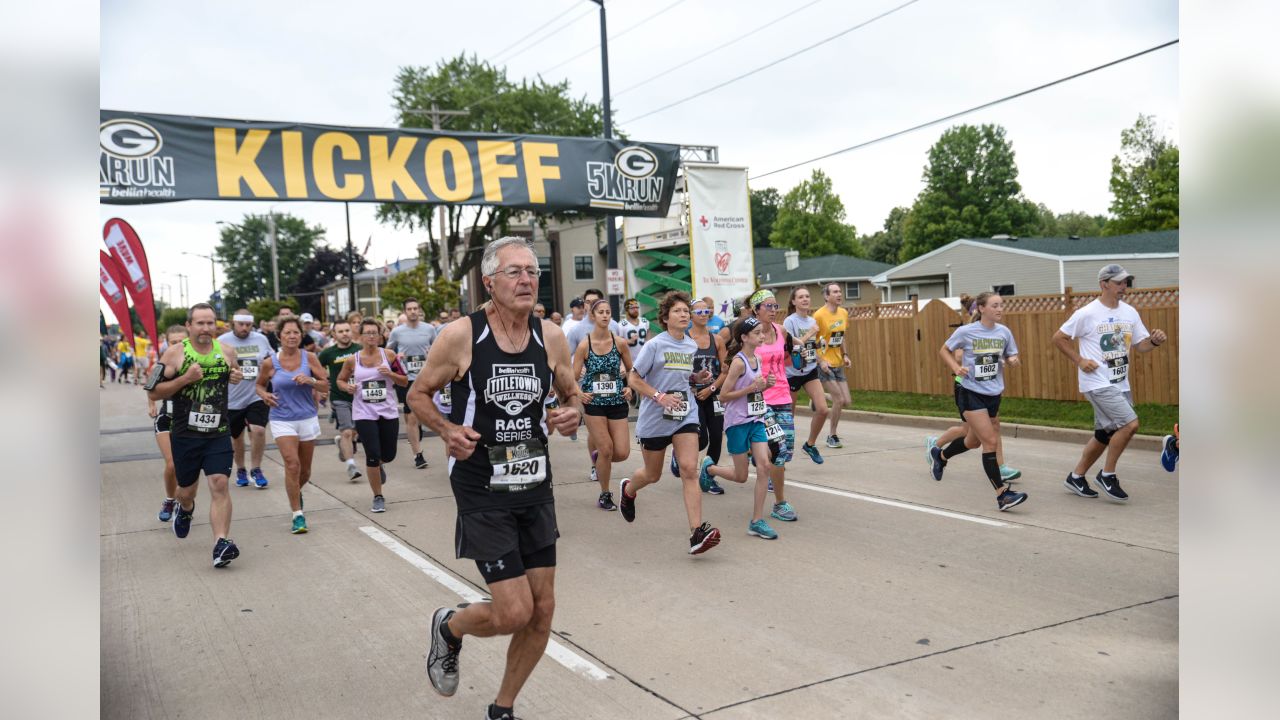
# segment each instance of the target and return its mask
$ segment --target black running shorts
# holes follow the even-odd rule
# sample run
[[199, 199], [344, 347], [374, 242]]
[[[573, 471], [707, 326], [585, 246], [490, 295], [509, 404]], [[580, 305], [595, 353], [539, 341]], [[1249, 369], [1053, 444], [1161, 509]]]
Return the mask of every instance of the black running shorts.
[[986, 411], [991, 418], [998, 417], [1002, 395], [986, 395], [972, 391], [957, 384], [955, 393], [957, 406], [962, 422], [966, 411]]
[[[525, 507], [476, 511], [459, 515], [456, 522], [455, 539], [456, 557], [474, 559], [488, 582], [494, 582], [489, 577], [493, 574], [498, 580], [522, 575], [527, 567], [552, 566], [556, 563], [553, 551], [549, 558], [538, 553], [554, 546], [559, 536], [554, 503], [548, 502]], [[531, 565], [525, 559], [544, 563]], [[491, 565], [487, 571], [484, 565], [486, 561]]]
[[673, 432], [671, 436], [666, 436], [650, 438], [642, 438], [641, 443], [642, 449], [650, 451], [663, 451], [672, 443], [672, 439], [675, 435], [688, 433], [698, 435], [699, 433], [699, 425], [695, 423], [690, 423], [682, 426]]
[[604, 417], [610, 420], [626, 420], [629, 416], [630, 407], [626, 402], [609, 405], [597, 405], [589, 404], [584, 407], [585, 414], [589, 416]]
[[190, 437], [171, 433], [171, 446], [176, 474], [177, 484], [181, 487], [189, 487], [197, 482], [202, 471], [207, 476], [220, 475], [229, 476], [232, 470], [233, 452], [231, 437], [227, 435], [211, 438]]
[[231, 437], [238, 439], [248, 425], [265, 428], [269, 420], [269, 409], [264, 401], [258, 400], [242, 409], [229, 409], [228, 414]]
[[810, 381], [819, 379], [819, 372], [816, 365], [810, 372], [799, 376], [788, 376], [788, 382], [791, 392], [796, 392], [803, 388]]

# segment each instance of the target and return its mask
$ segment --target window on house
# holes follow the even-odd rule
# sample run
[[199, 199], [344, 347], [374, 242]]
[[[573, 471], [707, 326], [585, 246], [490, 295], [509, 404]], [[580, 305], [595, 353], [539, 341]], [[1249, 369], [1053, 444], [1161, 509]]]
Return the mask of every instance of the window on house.
[[1006, 284], [1002, 285], [993, 285], [991, 290], [1002, 296], [1011, 296], [1015, 295], [1015, 288], [1014, 284]]
[[594, 259], [592, 255], [574, 255], [574, 264], [575, 280], [582, 281], [594, 280]]
[[850, 283], [845, 283], [844, 296], [846, 300], [856, 300], [860, 299], [860, 282], [852, 282]]

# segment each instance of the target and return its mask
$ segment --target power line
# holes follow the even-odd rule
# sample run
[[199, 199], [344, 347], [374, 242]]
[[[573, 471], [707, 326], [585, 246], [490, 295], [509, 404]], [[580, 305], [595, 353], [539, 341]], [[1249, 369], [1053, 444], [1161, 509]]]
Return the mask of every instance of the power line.
[[824, 0], [812, 0], [811, 2], [787, 12], [752, 30], [685, 61], [619, 91], [612, 93], [615, 98], [623, 94], [669, 74], [674, 71], [706, 57], [763, 30], [771, 27], [779, 22]]
[[497, 59], [502, 55], [514, 48], [546, 27], [557, 20], [580, 6], [577, 2], [573, 2], [570, 6], [544, 23], [491, 56], [493, 58], [492, 63], [496, 63]]
[[748, 178], [755, 180], [865, 147], [947, 121], [1049, 88], [1134, 59], [1179, 43], [1179, 39], [1175, 39], [1112, 61], [991, 101], [886, 135], [758, 175]]
[[[613, 41], [642, 26], [651, 20], [663, 14], [686, 1], [684, 0], [676, 0], [676, 1], [616, 34], [609, 37], [609, 41]], [[541, 75], [548, 73], [561, 67], [599, 48], [599, 43], [596, 44], [557, 64], [539, 73]]]
[[729, 85], [761, 71], [798, 56], [829, 42], [895, 13], [920, 1], [918, 0], [909, 0], [902, 4], [799, 50], [723, 82], [668, 104], [629, 119], [625, 122], [632, 122], [653, 115]]
[[547, 34], [505, 58], [502, 62], [505, 63], [509, 62], [516, 57], [544, 42], [582, 19], [596, 12], [594, 8], [587, 8], [585, 12], [577, 16], [548, 33]]

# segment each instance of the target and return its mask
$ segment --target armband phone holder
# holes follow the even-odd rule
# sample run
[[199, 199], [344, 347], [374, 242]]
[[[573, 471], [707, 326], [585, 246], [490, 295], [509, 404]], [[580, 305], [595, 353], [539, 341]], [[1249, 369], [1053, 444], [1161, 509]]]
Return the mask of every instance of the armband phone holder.
[[149, 391], [154, 390], [161, 380], [166, 367], [164, 363], [157, 361], [152, 368], [147, 378], [144, 389]]

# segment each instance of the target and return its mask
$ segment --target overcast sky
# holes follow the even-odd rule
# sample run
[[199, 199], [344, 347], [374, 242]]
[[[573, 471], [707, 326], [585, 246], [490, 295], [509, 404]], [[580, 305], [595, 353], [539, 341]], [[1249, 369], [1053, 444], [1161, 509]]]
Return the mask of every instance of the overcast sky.
[[[631, 119], [759, 67], [903, 4], [907, 0], [616, 0], [607, 3], [610, 36], [610, 64], [615, 124], [639, 141], [718, 145], [722, 164], [747, 166], [753, 176], [893, 132], [1089, 68], [1179, 37], [1176, 0], [967, 0], [921, 0], [852, 32], [723, 88], [638, 120]], [[505, 64], [510, 78], [568, 79], [573, 93], [596, 101], [602, 92], [598, 48], [564, 64], [599, 40], [598, 12], [589, 0], [454, 2], [252, 2], [186, 3], [116, 0], [101, 4], [101, 107], [118, 110], [394, 128], [390, 96], [395, 74], [401, 66], [429, 66], [464, 51]], [[1142, 113], [1154, 114], [1167, 137], [1177, 140], [1178, 45], [1115, 67], [954, 121], [1002, 124], [1014, 146], [1025, 196], [1059, 211], [1107, 212], [1110, 159], [1118, 150], [1120, 133]], [[927, 150], [947, 125], [941, 125], [752, 182], [752, 188], [775, 187], [784, 192], [819, 167], [831, 176], [858, 233], [874, 232], [894, 205], [910, 205], [919, 190]], [[210, 262], [181, 252], [212, 253], [218, 238], [217, 220], [239, 221], [245, 213], [265, 213], [270, 203], [195, 201], [144, 206], [101, 206], [101, 220], [121, 216], [135, 226], [147, 248], [156, 286], [168, 284], [177, 303], [177, 273], [189, 275], [190, 302], [209, 296]], [[359, 250], [372, 235], [371, 264], [414, 255], [418, 238], [375, 221], [373, 204], [351, 204], [351, 232]], [[325, 226], [331, 246], [346, 243], [342, 203], [280, 203], [276, 208]], [[765, 24], [768, 28], [654, 82], [628, 89], [651, 76]], [[524, 51], [504, 48], [566, 9], [567, 13], [524, 45], [567, 23], [563, 30]]]

